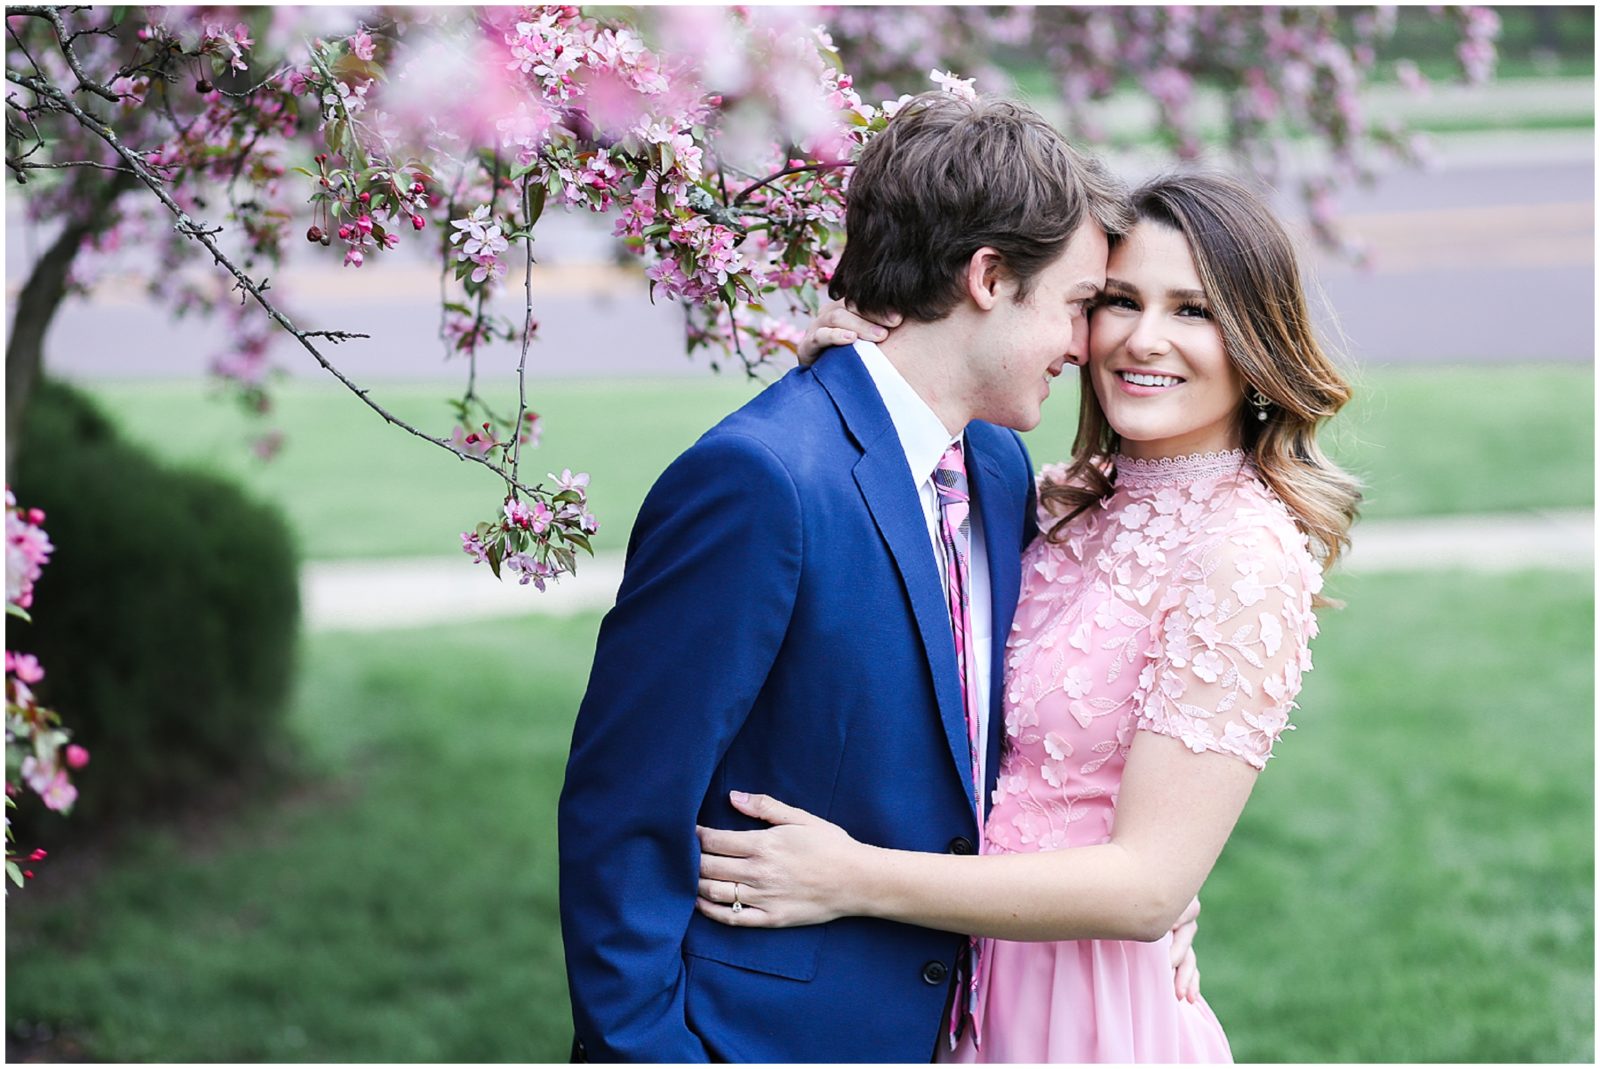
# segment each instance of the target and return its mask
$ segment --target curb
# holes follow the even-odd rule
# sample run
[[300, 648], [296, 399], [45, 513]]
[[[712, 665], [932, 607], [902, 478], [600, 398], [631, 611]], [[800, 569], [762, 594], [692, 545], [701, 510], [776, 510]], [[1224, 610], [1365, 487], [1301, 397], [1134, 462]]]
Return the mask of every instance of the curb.
[[[301, 583], [304, 627], [308, 633], [378, 631], [538, 615], [563, 618], [610, 609], [623, 576], [623, 554], [613, 551], [582, 562], [579, 574], [552, 584], [543, 594], [510, 581], [496, 582], [488, 571], [453, 556], [348, 562], [310, 562], [303, 567]], [[1448, 570], [1500, 573], [1525, 570], [1594, 571], [1594, 513], [1592, 508], [1369, 522], [1358, 526], [1353, 550], [1340, 561], [1338, 572], [1360, 574]]]

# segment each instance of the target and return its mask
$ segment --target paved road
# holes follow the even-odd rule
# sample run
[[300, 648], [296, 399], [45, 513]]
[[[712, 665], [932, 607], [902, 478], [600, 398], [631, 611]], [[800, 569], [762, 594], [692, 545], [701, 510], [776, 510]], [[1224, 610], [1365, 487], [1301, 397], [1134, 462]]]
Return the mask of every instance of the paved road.
[[[1356, 361], [1390, 363], [1592, 362], [1594, 355], [1594, 140], [1583, 131], [1441, 137], [1437, 165], [1427, 173], [1399, 171], [1346, 198], [1346, 225], [1375, 251], [1375, 268], [1366, 273], [1317, 255], [1311, 261], [1346, 340], [1340, 347]], [[704, 375], [705, 355], [687, 360], [681, 347], [681, 312], [668, 302], [651, 307], [636, 269], [614, 267], [605, 226], [583, 216], [550, 216], [540, 233], [535, 295], [541, 340], [532, 357], [535, 376]], [[359, 270], [338, 268], [336, 258], [306, 259], [274, 279], [274, 286], [304, 324], [370, 332], [373, 340], [340, 346], [340, 364], [361, 381], [454, 377], [437, 340], [438, 272], [422, 261], [397, 257]], [[220, 326], [170, 319], [165, 309], [149, 307], [133, 282], [112, 278], [87, 303], [70, 306], [47, 339], [47, 364], [56, 373], [89, 377], [192, 374], [225, 340]], [[14, 224], [7, 233], [8, 284], [14, 291], [41, 236]], [[304, 354], [283, 343], [277, 357], [294, 375], [323, 375]], [[1126, 156], [1115, 161], [1134, 180], [1158, 166], [1152, 157]], [[520, 320], [520, 285], [499, 306]], [[498, 353], [507, 370], [515, 364], [509, 345]], [[1335, 322], [1318, 309], [1326, 330]]]
[[[302, 602], [308, 631], [372, 631], [530, 615], [567, 616], [610, 609], [622, 577], [623, 555], [611, 552], [582, 562], [579, 574], [553, 585], [542, 594], [511, 582], [497, 583], [484, 567], [471, 565], [463, 556], [345, 563], [319, 562], [306, 565], [302, 574]], [[1367, 522], [1357, 528], [1354, 549], [1340, 565], [1341, 570], [1360, 573], [1445, 569], [1492, 571], [1555, 569], [1592, 573], [1594, 565], [1594, 515], [1592, 509], [1498, 515]]]

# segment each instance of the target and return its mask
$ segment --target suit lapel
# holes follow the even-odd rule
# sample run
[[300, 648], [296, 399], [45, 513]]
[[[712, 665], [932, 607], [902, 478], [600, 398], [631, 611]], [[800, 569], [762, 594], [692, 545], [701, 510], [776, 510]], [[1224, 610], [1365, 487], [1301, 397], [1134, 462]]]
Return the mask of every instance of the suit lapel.
[[975, 422], [967, 428], [967, 450], [974, 462], [969, 464], [969, 483], [983, 526], [991, 593], [991, 641], [989, 730], [986, 768], [985, 813], [991, 801], [1003, 745], [1004, 673], [1006, 646], [1020, 589], [1020, 553], [1027, 488], [1003, 477], [1001, 459], [1012, 448], [1008, 433], [992, 426]]
[[824, 353], [813, 369], [829, 393], [863, 454], [852, 471], [865, 503], [890, 552], [908, 596], [932, 678], [941, 721], [954, 763], [964, 785], [972, 782], [971, 762], [950, 618], [922, 506], [897, 433], [869, 375], [851, 348]]

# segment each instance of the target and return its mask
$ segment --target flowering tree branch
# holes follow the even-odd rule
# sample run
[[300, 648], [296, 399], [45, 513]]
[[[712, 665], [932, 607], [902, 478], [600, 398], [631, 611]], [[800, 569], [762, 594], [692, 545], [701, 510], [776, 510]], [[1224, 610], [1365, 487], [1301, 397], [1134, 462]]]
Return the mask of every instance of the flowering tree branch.
[[[62, 52], [78, 82], [78, 87], [93, 93], [112, 103], [118, 103], [121, 97], [108, 87], [89, 77], [82, 66], [72, 45], [84, 31], [69, 34], [62, 17], [62, 8], [54, 6], [26, 5], [7, 6], [6, 16], [31, 16], [45, 19], [54, 27]], [[76, 11], [81, 8], [73, 7], [64, 10]]]
[[[450, 451], [462, 459], [480, 464], [506, 479], [505, 473], [484, 457], [458, 453], [448, 441], [426, 433], [394, 414], [371, 397], [370, 389], [361, 387], [338, 368], [311, 342], [313, 337], [326, 337], [336, 341], [365, 336], [346, 332], [300, 330], [266, 295], [264, 289], [235, 264], [214, 240], [222, 231], [221, 227], [210, 228], [192, 218], [168, 193], [161, 179], [152, 173], [138, 154], [128, 149], [109, 126], [91, 116], [60, 90], [38, 78], [7, 69], [7, 79], [54, 103], [105, 142], [128, 163], [127, 167], [167, 208], [176, 219], [175, 230], [203, 244], [216, 263], [235, 278], [237, 287], [248, 293], [273, 321], [294, 337], [316, 362], [386, 422], [439, 447]], [[539, 492], [517, 484], [516, 489], [535, 496]]]

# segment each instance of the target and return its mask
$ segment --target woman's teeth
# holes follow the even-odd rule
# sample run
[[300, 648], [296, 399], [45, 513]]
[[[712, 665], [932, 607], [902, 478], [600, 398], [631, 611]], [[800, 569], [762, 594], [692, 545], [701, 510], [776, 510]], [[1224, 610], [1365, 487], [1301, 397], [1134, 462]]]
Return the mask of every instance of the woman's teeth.
[[1131, 372], [1118, 372], [1123, 379], [1131, 384], [1152, 387], [1167, 387], [1176, 385], [1184, 381], [1180, 377], [1147, 373]]

